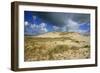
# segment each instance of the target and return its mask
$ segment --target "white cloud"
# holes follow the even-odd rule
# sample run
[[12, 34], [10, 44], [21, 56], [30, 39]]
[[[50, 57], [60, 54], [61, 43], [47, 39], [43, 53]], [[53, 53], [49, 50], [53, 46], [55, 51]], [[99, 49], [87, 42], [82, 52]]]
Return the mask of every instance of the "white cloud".
[[30, 25], [29, 24], [28, 21], [25, 21], [24, 24], [26, 26]]
[[67, 27], [69, 32], [77, 32], [79, 30], [80, 24], [79, 24], [76, 22], [70, 19], [68, 21]]
[[48, 31], [46, 27], [47, 25], [47, 24], [43, 22], [39, 24], [39, 27], [40, 33], [44, 33]]
[[65, 26], [63, 27], [62, 28], [63, 33], [64, 32], [67, 31], [67, 27]]
[[59, 27], [55, 26], [53, 26], [53, 29], [56, 31], [60, 29]]
[[90, 23], [88, 23], [84, 22], [84, 23], [79, 24], [82, 25], [86, 25], [90, 26]]
[[43, 33], [48, 32], [47, 27], [46, 29], [46, 25], [47, 24], [43, 23], [38, 24], [40, 25], [32, 24], [29, 26], [33, 29], [31, 30], [35, 32], [32, 33]]
[[38, 28], [38, 25], [34, 24], [32, 24], [29, 26], [33, 29]]
[[67, 25], [69, 33], [70, 32], [78, 32], [84, 34], [88, 32], [88, 30], [86, 30], [80, 29], [80, 26], [85, 24], [79, 24], [76, 22], [70, 19], [68, 21], [68, 25]]
[[46, 27], [46, 23], [43, 23], [43, 22], [39, 24], [40, 28], [45, 28]]
[[48, 31], [47, 28], [41, 28], [40, 31], [40, 33], [44, 33]]
[[35, 27], [34, 23], [33, 25], [30, 26], [33, 30]]

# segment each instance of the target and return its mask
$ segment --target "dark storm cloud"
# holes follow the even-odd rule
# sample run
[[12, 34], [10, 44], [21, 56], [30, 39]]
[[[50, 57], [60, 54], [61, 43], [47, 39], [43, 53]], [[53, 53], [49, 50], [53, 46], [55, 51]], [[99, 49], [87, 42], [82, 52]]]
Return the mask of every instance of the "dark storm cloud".
[[87, 23], [90, 22], [90, 14], [71, 14], [72, 18], [72, 20], [73, 20], [79, 23], [85, 23], [83, 22]]
[[44, 21], [49, 22], [57, 26], [62, 26], [66, 23], [64, 22], [66, 18], [67, 20], [67, 16], [65, 19], [65, 14], [59, 13], [53, 13], [49, 12], [51, 13], [47, 12], [49, 13], [45, 12], [41, 12], [39, 13], [38, 11], [37, 15]]
[[33, 13], [34, 16], [34, 14], [39, 16], [43, 21], [49, 22], [55, 25], [55, 26], [59, 26], [62, 27], [68, 24], [68, 20], [70, 19], [80, 24], [84, 22], [85, 23], [89, 22], [90, 20], [90, 15], [89, 14], [85, 14], [73, 13], [64, 13], [58, 12], [60, 13], [56, 12], [35, 12], [37, 13]]

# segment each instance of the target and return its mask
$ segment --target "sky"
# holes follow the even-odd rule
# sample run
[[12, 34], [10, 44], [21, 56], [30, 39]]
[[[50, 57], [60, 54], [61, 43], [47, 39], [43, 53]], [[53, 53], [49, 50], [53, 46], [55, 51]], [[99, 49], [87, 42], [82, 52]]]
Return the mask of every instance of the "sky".
[[28, 11], [24, 11], [24, 34], [27, 35], [38, 35], [43, 34], [49, 32], [77, 32], [83, 34], [90, 34], [90, 14], [76, 13], [66, 13], [62, 12], [64, 13], [60, 12], [44, 12]]

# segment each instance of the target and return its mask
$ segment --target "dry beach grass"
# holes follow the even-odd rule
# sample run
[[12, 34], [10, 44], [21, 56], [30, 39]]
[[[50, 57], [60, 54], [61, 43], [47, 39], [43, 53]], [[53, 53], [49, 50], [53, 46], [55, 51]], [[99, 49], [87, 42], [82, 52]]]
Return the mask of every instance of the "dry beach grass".
[[89, 36], [85, 36], [78, 33], [66, 32], [65, 33], [61, 32], [49, 32], [51, 33], [47, 33], [37, 36], [25, 36], [24, 40], [25, 42], [24, 48], [25, 46], [24, 55], [24, 60], [27, 61], [34, 61], [49, 60], [63, 60], [78, 59], [85, 59], [90, 58], [90, 40]]

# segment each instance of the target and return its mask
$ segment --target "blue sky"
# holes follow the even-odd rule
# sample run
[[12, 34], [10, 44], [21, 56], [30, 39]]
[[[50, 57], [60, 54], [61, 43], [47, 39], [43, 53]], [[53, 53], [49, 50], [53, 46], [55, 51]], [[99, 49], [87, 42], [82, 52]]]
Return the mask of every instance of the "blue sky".
[[24, 11], [24, 34], [27, 35], [37, 35], [49, 32], [56, 32], [54, 31], [59, 32], [77, 32], [82, 34], [86, 34], [84, 33], [89, 34], [90, 32], [90, 14], [86, 14], [72, 13], [68, 13], [52, 12], [44, 12], [28, 11]]

